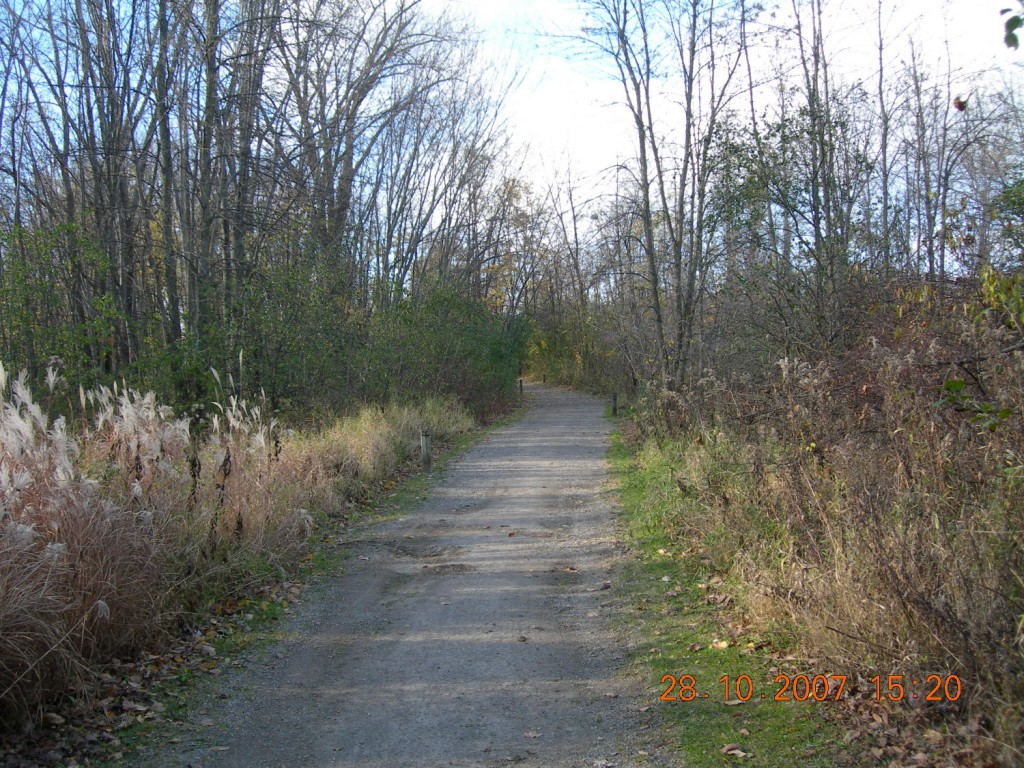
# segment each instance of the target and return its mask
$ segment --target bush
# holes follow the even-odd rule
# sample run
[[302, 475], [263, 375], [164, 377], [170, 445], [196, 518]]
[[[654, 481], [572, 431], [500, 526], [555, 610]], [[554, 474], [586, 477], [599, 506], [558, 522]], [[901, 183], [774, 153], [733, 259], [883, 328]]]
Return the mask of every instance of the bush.
[[[341, 514], [347, 503], [388, 478], [415, 450], [420, 430], [430, 428], [441, 441], [474, 426], [470, 415], [451, 401], [429, 400], [421, 406], [370, 407], [312, 433], [285, 430], [265, 414], [265, 403], [251, 404], [233, 397], [210, 406], [208, 424], [193, 423], [158, 403], [154, 395], [121, 388], [80, 391], [81, 407], [91, 416], [76, 423], [76, 435], [70, 435], [63, 417], [52, 421], [29, 391], [24, 373], [10, 385], [0, 365], [0, 708], [0, 724], [12, 726], [88, 683], [90, 668], [115, 657], [130, 658], [169, 639], [209, 600], [240, 594], [261, 580], [265, 572], [291, 569], [299, 560], [318, 516]], [[51, 371], [51, 385], [59, 386], [58, 376]]]
[[764, 625], [785, 629], [809, 656], [828, 659], [836, 669], [870, 674], [959, 675], [967, 692], [955, 707], [971, 706], [1010, 755], [1024, 744], [1024, 394], [1024, 360], [1013, 324], [1004, 322], [1003, 311], [979, 312], [983, 305], [959, 301], [959, 313], [948, 312], [950, 302], [926, 291], [907, 294], [891, 315], [876, 316], [873, 332], [847, 352], [814, 362], [781, 359], [769, 386], [726, 385], [710, 376], [685, 394], [663, 393], [648, 396], [640, 419], [649, 440], [672, 446], [671, 477], [689, 534], [702, 543], [704, 566], [730, 573], [746, 612]]
[[408, 299], [370, 321], [367, 342], [358, 361], [363, 399], [372, 402], [387, 402], [397, 397], [419, 399], [440, 395], [453, 396], [480, 415], [484, 415], [512, 396], [525, 347], [525, 330], [516, 325], [509, 329], [480, 303], [453, 290], [437, 288], [421, 299]]

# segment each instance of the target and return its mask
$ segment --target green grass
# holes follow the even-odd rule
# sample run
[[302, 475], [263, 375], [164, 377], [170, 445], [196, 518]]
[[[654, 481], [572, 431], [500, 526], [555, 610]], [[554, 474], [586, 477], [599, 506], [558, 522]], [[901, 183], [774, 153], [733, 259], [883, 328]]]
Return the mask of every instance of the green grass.
[[[799, 662], [784, 660], [777, 645], [743, 627], [741, 618], [717, 602], [726, 599], [727, 585], [700, 555], [702, 543], [671, 535], [671, 531], [685, 529], [685, 515], [701, 513], [699, 509], [687, 509], [688, 500], [672, 490], [667, 452], [649, 447], [640, 454], [633, 453], [616, 437], [609, 455], [623, 510], [621, 526], [635, 557], [625, 575], [629, 596], [625, 628], [641, 641], [634, 663], [636, 670], [650, 682], [651, 698], [666, 720], [674, 748], [689, 768], [734, 765], [744, 757], [723, 754], [722, 748], [734, 744], [759, 767], [850, 765], [854, 760], [844, 749], [842, 728], [828, 717], [828, 703], [774, 702], [774, 698], [782, 685], [773, 681], [778, 674], [815, 673], [799, 668]], [[747, 703], [727, 705], [722, 677], [729, 677], [731, 702], [736, 700], [736, 679], [748, 675], [752, 689]], [[678, 699], [681, 691], [672, 678], [692, 685], [684, 692], [689, 701], [661, 701], [660, 696]], [[740, 693], [747, 698], [746, 679]]]

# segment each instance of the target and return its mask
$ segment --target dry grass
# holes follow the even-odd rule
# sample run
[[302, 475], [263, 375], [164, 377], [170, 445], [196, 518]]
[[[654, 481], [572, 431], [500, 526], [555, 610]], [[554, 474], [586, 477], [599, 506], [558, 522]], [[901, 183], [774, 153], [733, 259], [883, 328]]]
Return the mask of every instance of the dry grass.
[[[311, 434], [284, 430], [257, 405], [231, 397], [214, 406], [208, 425], [194, 425], [157, 403], [153, 395], [118, 388], [79, 393], [84, 418], [71, 436], [63, 419], [51, 421], [30, 391], [23, 375], [11, 383], [0, 366], [0, 722], [9, 726], [41, 713], [54, 699], [87, 685], [94, 663], [140, 653], [177, 632], [182, 622], [211, 595], [238, 592], [272, 568], [285, 570], [298, 561], [319, 514], [330, 514], [390, 476], [413, 453], [423, 427], [442, 437], [473, 428], [472, 418], [452, 402], [429, 402], [419, 407], [368, 408]], [[62, 385], [54, 371], [47, 377], [51, 390]]]
[[[681, 513], [674, 518], [680, 535], [702, 541], [704, 563], [731, 576], [748, 616], [760, 625], [785, 628], [808, 655], [829, 660], [832, 667], [853, 674], [960, 675], [967, 695], [954, 707], [984, 726], [1011, 765], [1024, 742], [1024, 354], [1003, 352], [1012, 340], [991, 317], [978, 319], [972, 311], [953, 313], [926, 295], [906, 300], [900, 311], [847, 354], [814, 363], [781, 360], [771, 388], [727, 387], [710, 377], [686, 397], [667, 392], [647, 402], [645, 421], [672, 453], [672, 481]], [[964, 380], [964, 388], [951, 394], [944, 381]]]

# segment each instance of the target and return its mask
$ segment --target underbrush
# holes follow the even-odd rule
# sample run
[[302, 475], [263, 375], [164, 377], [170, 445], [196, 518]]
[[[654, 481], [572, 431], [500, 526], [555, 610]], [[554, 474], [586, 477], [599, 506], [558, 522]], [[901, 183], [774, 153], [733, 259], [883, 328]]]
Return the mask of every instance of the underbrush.
[[[428, 429], [442, 442], [473, 428], [473, 417], [451, 401], [432, 400], [417, 406], [369, 407], [317, 430], [298, 432], [283, 428], [258, 405], [231, 397], [213, 405], [208, 419], [201, 422], [179, 417], [149, 394], [117, 388], [78, 393], [83, 416], [70, 427], [64, 417], [52, 419], [27, 386], [24, 374], [11, 382], [0, 365], [0, 725], [9, 727], [41, 716], [57, 699], [90, 686], [97, 665], [155, 648], [179, 633], [208, 602], [245, 591], [272, 575], [289, 573], [301, 560], [312, 532], [327, 516], [344, 517], [353, 502], [370, 494], [416, 454], [421, 430]], [[47, 402], [56, 400], [64, 384], [51, 372]]]
[[[957, 302], [918, 292], [906, 296], [889, 318], [879, 317], [871, 334], [849, 352], [812, 363], [782, 359], [768, 388], [706, 378], [687, 394], [661, 393], [640, 404], [635, 435], [637, 460], [663, 466], [654, 492], [674, 501], [649, 522], [673, 542], [693, 542], [699, 564], [722, 577], [747, 620], [797, 645], [801, 653], [868, 684], [880, 674], [882, 702], [898, 713], [929, 718], [936, 755], [944, 743], [960, 743], [958, 760], [970, 765], [975, 756], [966, 742], [1007, 765], [1019, 764], [1024, 750], [1024, 395], [1024, 359], [1015, 322], [997, 303]], [[926, 703], [929, 676], [948, 682], [954, 674], [961, 684]], [[887, 685], [902, 674], [903, 692]]]
[[671, 726], [673, 749], [688, 766], [720, 766], [741, 758], [751, 758], [760, 766], [850, 766], [858, 764], [843, 741], [841, 730], [822, 716], [831, 702], [815, 706], [814, 701], [775, 700], [780, 687], [774, 680], [776, 675], [808, 673], [768, 640], [763, 630], [745, 621], [731, 610], [730, 584], [712, 566], [694, 536], [698, 528], [685, 520], [701, 512], [696, 498], [681, 498], [676, 485], [676, 452], [652, 441], [642, 448], [624, 445], [629, 430], [620, 429], [610, 455], [623, 512], [621, 521], [635, 558], [631, 559], [622, 583], [629, 585], [628, 605], [621, 613], [638, 650], [635, 663], [651, 684], [649, 700]]

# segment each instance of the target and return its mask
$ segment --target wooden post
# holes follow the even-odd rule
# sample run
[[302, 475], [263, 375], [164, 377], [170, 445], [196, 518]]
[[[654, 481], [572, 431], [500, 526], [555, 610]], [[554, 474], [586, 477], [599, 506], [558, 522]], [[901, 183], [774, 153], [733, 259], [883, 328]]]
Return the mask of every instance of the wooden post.
[[523, 380], [521, 377], [519, 380], [519, 393], [522, 398], [524, 386], [523, 385]]
[[429, 473], [432, 467], [431, 444], [431, 433], [427, 430], [421, 430], [421, 454], [422, 468], [424, 473]]
[[617, 393], [613, 393], [612, 398], [612, 416], [617, 418]]

